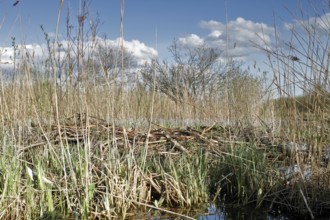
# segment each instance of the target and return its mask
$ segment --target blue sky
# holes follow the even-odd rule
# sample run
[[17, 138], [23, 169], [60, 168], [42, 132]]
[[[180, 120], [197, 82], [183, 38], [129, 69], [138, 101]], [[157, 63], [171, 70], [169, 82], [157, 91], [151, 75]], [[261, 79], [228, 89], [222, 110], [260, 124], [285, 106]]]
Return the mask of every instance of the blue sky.
[[[207, 42], [213, 47], [222, 46], [228, 42], [223, 42], [226, 28], [228, 28], [230, 45], [237, 43], [236, 53], [241, 57], [246, 58], [250, 50], [249, 41], [256, 38], [252, 33], [261, 33], [261, 28], [265, 35], [271, 38], [275, 21], [278, 28], [282, 35], [285, 35], [284, 23], [293, 23], [294, 16], [301, 20], [299, 9], [303, 8], [305, 15], [314, 16], [316, 11], [321, 15], [328, 12], [327, 1], [317, 0], [241, 0], [125, 0], [124, 10], [124, 37], [127, 42], [137, 41], [141, 44], [134, 44], [130, 45], [134, 51], [134, 45], [138, 45], [139, 49], [143, 47], [155, 47], [155, 33], [157, 29], [158, 53], [160, 57], [168, 58], [167, 48], [175, 38], [187, 44], [198, 44], [198, 42]], [[17, 0], [0, 0], [0, 17], [2, 24], [0, 31], [0, 47], [9, 47], [11, 43], [11, 37], [15, 36], [18, 42], [26, 44], [39, 44], [46, 43], [39, 25], [43, 25], [47, 32], [54, 34], [59, 6], [59, 0], [22, 0], [13, 8], [13, 3]], [[97, 34], [101, 37], [105, 35], [114, 40], [119, 37], [120, 13], [120, 0], [89, 0], [89, 11], [94, 18], [98, 13], [101, 24]], [[60, 28], [60, 34], [65, 36], [65, 22], [68, 9], [70, 7], [72, 24], [76, 27], [80, 0], [64, 0]], [[309, 2], [313, 2], [313, 8]]]
[[[157, 29], [160, 42], [164, 42], [171, 41], [173, 38], [192, 33], [198, 33], [203, 31], [198, 27], [198, 23], [203, 20], [214, 20], [224, 22], [226, 21], [226, 14], [225, 5], [227, 5], [227, 12], [228, 20], [233, 20], [239, 17], [256, 22], [262, 22], [271, 26], [274, 21], [273, 13], [287, 21], [293, 18], [285, 8], [286, 7], [292, 11], [296, 11], [298, 5], [296, 0], [253, 0], [249, 1], [245, 0], [227, 0], [227, 4], [222, 0], [125, 0], [125, 15], [124, 19], [125, 33], [125, 38], [130, 39], [140, 39], [147, 42], [154, 41], [154, 35], [156, 27]], [[6, 36], [13, 34], [18, 35], [21, 28], [24, 35], [36, 35], [40, 30], [39, 25], [43, 24], [48, 31], [54, 32], [59, 5], [59, 0], [21, 0], [17, 6], [13, 7], [14, 0], [0, 0], [1, 19], [4, 19], [4, 25], [1, 30], [1, 37]], [[119, 29], [120, 7], [120, 0], [90, 0], [90, 10], [94, 16], [98, 13], [103, 24], [99, 34], [106, 34], [112, 37], [118, 36]], [[79, 0], [64, 0], [62, 15], [62, 33], [65, 26], [64, 22], [68, 8], [72, 11], [72, 20], [74, 20], [79, 9]], [[11, 33], [12, 29], [17, 31]]]

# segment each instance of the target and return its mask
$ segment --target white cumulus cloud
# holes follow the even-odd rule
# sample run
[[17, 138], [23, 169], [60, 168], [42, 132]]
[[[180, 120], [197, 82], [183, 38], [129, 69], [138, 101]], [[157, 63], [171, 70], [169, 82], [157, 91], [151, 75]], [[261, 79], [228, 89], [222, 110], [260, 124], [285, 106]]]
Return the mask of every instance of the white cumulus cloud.
[[287, 30], [298, 29], [307, 31], [311, 33], [315, 33], [316, 32], [325, 35], [329, 35], [330, 25], [330, 13], [326, 13], [321, 16], [313, 17], [311, 17], [305, 20], [300, 20], [296, 19], [295, 18], [293, 22], [285, 22], [284, 24], [284, 28]]
[[18, 45], [15, 49], [12, 47], [0, 47], [0, 66], [10, 67], [14, 65], [14, 60], [19, 62], [22, 56], [27, 57], [31, 59], [38, 60], [43, 58], [45, 54], [44, 51], [46, 49], [45, 45], [33, 44], [30, 44], [26, 45]]
[[[0, 47], [0, 67], [7, 68], [13, 67], [14, 59], [18, 64], [22, 56], [26, 58], [28, 57], [36, 63], [39, 63], [39, 61], [43, 61], [49, 57], [47, 45], [43, 44], [38, 44], [34, 44], [18, 45], [16, 49], [12, 47]], [[138, 65], [142, 65], [154, 58], [158, 56], [158, 52], [153, 48], [148, 46], [142, 42], [138, 40], [134, 40], [130, 41], [124, 41], [125, 51], [131, 55], [131, 56]], [[75, 42], [74, 44], [64, 40], [60, 42], [60, 45], [57, 49], [57, 56], [63, 59], [66, 53], [70, 52], [71, 55], [76, 55], [75, 51], [77, 50]], [[120, 38], [113, 40], [107, 39], [97, 38], [96, 45], [107, 46], [115, 50], [119, 48]], [[93, 49], [89, 50], [86, 48], [93, 48], [94, 43], [91, 41], [85, 41], [86, 54], [84, 55], [88, 56], [88, 52], [93, 52]], [[16, 50], [16, 54], [14, 54]]]
[[143, 43], [138, 40], [133, 40], [131, 41], [124, 41], [124, 45], [127, 51], [131, 53], [136, 60], [138, 64], [138, 65], [142, 65], [147, 62], [154, 58], [158, 55], [157, 51], [153, 48], [147, 46]]
[[208, 36], [208, 37], [213, 38], [219, 38], [222, 34], [220, 31], [216, 30], [212, 31]]
[[202, 38], [195, 34], [191, 34], [185, 37], [180, 37], [178, 40], [178, 42], [182, 45], [186, 45], [194, 47], [202, 45], [204, 42], [204, 40]]
[[[213, 20], [205, 21], [201, 21], [199, 24], [200, 27], [209, 31], [209, 33], [205, 36], [199, 36], [195, 34], [192, 34], [185, 37], [179, 38], [180, 42], [189, 45], [195, 46], [199, 44], [205, 44], [210, 47], [215, 48], [221, 51], [227, 51], [229, 56], [238, 58], [242, 60], [246, 60], [250, 58], [251, 54], [259, 50], [254, 46], [259, 44], [259, 46], [267, 44], [270, 45], [272, 44], [272, 39], [274, 36], [274, 28], [267, 25], [267, 24], [256, 22], [239, 17], [235, 20], [229, 21], [227, 24], [225, 23]], [[225, 56], [225, 53], [221, 54]]]
[[[158, 51], [153, 48], [148, 46], [144, 43], [138, 40], [134, 40], [128, 41], [124, 40], [123, 43], [126, 52], [130, 53], [135, 60], [138, 65], [142, 65], [150, 61], [158, 56]], [[118, 38], [114, 40], [108, 39], [97, 38], [97, 44], [106, 47], [110, 47], [114, 49], [118, 49], [120, 48], [121, 38]]]

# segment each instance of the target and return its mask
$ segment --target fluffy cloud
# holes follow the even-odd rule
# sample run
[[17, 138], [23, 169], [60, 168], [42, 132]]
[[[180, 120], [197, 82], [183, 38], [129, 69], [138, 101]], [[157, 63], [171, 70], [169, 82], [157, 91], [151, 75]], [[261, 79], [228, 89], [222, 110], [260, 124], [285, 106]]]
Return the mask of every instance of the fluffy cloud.
[[[138, 65], [142, 65], [154, 58], [158, 55], [157, 51], [153, 48], [147, 46], [143, 43], [137, 40], [134, 40], [130, 41], [124, 41], [124, 45], [127, 51], [132, 54], [132, 55], [135, 59]], [[117, 42], [120, 40], [118, 39], [115, 42], [118, 46]]]
[[184, 45], [192, 46], [193, 47], [202, 45], [204, 42], [204, 40], [198, 36], [194, 34], [191, 34], [185, 37], [182, 37], [178, 39], [179, 44]]
[[[221, 51], [227, 51], [229, 56], [241, 59], [242, 60], [247, 60], [251, 54], [258, 51], [255, 45], [261, 46], [266, 44], [271, 45], [274, 34], [274, 28], [262, 23], [255, 22], [239, 17], [235, 20], [229, 21], [227, 25], [224, 23], [212, 20], [206, 21], [202, 21], [199, 23], [200, 27], [209, 31], [209, 33], [205, 36], [199, 36], [192, 34], [182, 38], [179, 38], [179, 42], [187, 44], [185, 45], [195, 46], [203, 43], [209, 46], [220, 50]], [[222, 54], [225, 56], [225, 53]]]
[[[3, 67], [12, 67], [14, 63], [14, 60], [18, 61], [18, 63], [22, 56], [27, 57], [27, 56], [32, 59], [35, 60], [39, 60], [43, 58], [45, 54], [44, 51], [46, 49], [45, 45], [31, 44], [27, 45], [17, 45], [17, 48], [15, 49], [12, 47], [0, 47], [0, 66]], [[16, 53], [14, 57], [14, 55], [15, 51]]]
[[315, 32], [319, 33], [323, 35], [327, 35], [329, 34], [330, 26], [330, 13], [325, 13], [324, 15], [316, 17], [310, 17], [309, 19], [305, 20], [300, 20], [296, 19], [292, 22], [287, 22], [284, 24], [284, 28], [287, 30], [291, 30], [295, 28], [302, 29], [311, 33], [315, 33]]
[[[0, 66], [3, 68], [9, 68], [13, 67], [14, 59], [19, 62], [22, 56], [31, 58], [35, 63], [45, 60], [48, 56], [48, 50], [46, 44], [29, 44], [25, 45], [18, 45], [16, 51], [16, 56], [14, 56], [14, 47], [0, 47]], [[150, 62], [150, 60], [154, 58], [158, 55], [157, 51], [153, 48], [148, 46], [141, 42], [137, 40], [130, 41], [124, 41], [124, 45], [126, 52], [130, 53], [132, 57], [137, 65], [142, 65], [146, 62]], [[60, 58], [64, 58], [64, 57], [68, 50], [73, 55], [76, 49], [74, 45], [66, 41], [61, 41], [57, 51]], [[97, 38], [96, 42], [96, 46], [100, 45], [106, 47], [104, 46], [108, 46], [114, 49], [118, 49], [120, 44], [120, 39], [113, 40]], [[94, 43], [88, 40], [85, 44], [86, 51], [93, 52], [93, 47]], [[88, 52], [84, 55], [88, 56]]]
[[13, 62], [14, 57], [13, 56], [14, 52], [13, 48], [3, 47], [5, 48], [0, 48], [0, 64], [3, 65], [12, 65], [14, 61]]
[[215, 39], [219, 38], [222, 34], [220, 31], [216, 30], [212, 31], [208, 36], [210, 38], [215, 38]]
[[[146, 45], [138, 40], [127, 41], [123, 40], [125, 41], [123, 42], [126, 52], [130, 53], [133, 57], [137, 63], [138, 65], [142, 65], [154, 58], [158, 56], [158, 52], [153, 48]], [[110, 47], [115, 49], [120, 47], [121, 39], [122, 38], [118, 38], [115, 40], [97, 38], [96, 40], [98, 45], [100, 45], [104, 47]]]

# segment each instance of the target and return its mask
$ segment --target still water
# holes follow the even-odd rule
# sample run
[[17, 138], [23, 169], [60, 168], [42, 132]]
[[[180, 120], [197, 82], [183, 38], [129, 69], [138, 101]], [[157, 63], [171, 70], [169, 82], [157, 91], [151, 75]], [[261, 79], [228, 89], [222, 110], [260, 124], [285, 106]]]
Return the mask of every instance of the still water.
[[[223, 207], [218, 208], [214, 205], [211, 205], [203, 210], [197, 210], [193, 213], [189, 212], [189, 213], [182, 211], [175, 211], [191, 217], [198, 220], [291, 220], [296, 218], [291, 218], [286, 215], [282, 214], [276, 214], [278, 215], [271, 214], [265, 209], [261, 209], [255, 210], [252, 208], [249, 209], [247, 208], [242, 209], [238, 208], [233, 208], [231, 209]], [[171, 215], [165, 213], [157, 213], [150, 212], [143, 217], [138, 218], [137, 219], [135, 215], [135, 219], [159, 220], [183, 220], [187, 218]]]
[[238, 208], [234, 208], [230, 209], [225, 207], [217, 208], [213, 205], [212, 205], [208, 207], [208, 213], [199, 215], [196, 219], [201, 220], [263, 220], [261, 219], [268, 220], [290, 220], [292, 219], [283, 214], [271, 214], [265, 209], [261, 209], [255, 210], [252, 208], [249, 209], [247, 208], [242, 209]]

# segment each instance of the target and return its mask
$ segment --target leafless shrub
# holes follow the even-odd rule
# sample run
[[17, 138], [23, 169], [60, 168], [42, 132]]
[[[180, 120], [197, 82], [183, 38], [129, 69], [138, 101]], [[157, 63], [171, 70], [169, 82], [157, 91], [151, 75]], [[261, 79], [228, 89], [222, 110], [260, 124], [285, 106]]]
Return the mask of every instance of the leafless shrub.
[[95, 55], [95, 59], [94, 59], [96, 71], [99, 73], [99, 77], [105, 76], [108, 80], [111, 79], [116, 79], [119, 74], [120, 68], [123, 67], [126, 69], [129, 69], [135, 67], [137, 65], [135, 60], [131, 53], [126, 50], [125, 49], [124, 57], [123, 59], [119, 58], [119, 48], [108, 43], [106, 38], [100, 39], [100, 41], [103, 41], [97, 44]]
[[208, 92], [212, 90], [212, 89], [219, 80], [224, 78], [224, 73], [218, 70], [219, 58], [220, 54], [214, 49], [204, 45], [194, 48], [181, 47], [176, 40], [169, 49], [174, 59], [174, 64], [166, 61], [161, 62], [155, 59], [152, 63], [146, 65], [142, 71], [141, 71], [144, 82], [148, 85], [152, 86], [154, 82], [156, 82], [156, 86], [159, 91], [167, 96], [174, 101], [182, 103], [186, 100], [197, 100], [206, 96]]

